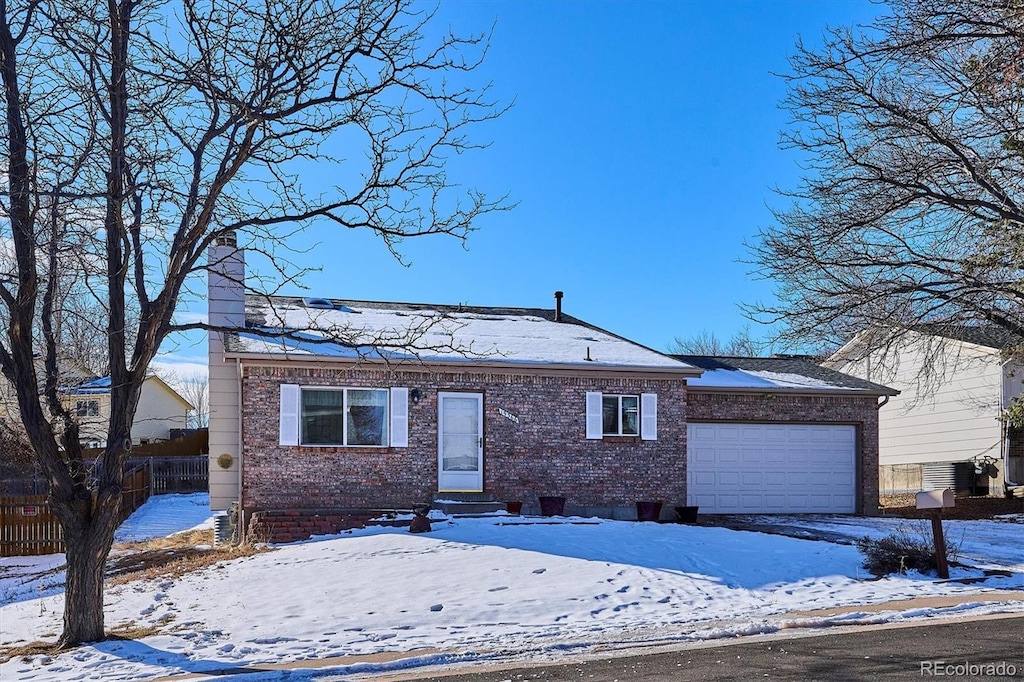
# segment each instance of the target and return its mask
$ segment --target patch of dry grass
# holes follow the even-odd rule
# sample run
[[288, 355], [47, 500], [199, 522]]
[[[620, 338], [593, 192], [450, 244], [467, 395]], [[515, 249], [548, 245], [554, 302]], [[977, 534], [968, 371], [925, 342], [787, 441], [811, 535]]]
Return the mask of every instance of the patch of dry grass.
[[188, 532], [142, 542], [119, 544], [118, 548], [128, 552], [111, 558], [107, 567], [107, 575], [110, 583], [116, 585], [140, 579], [175, 578], [225, 561], [273, 550], [252, 545], [224, 546], [213, 546], [212, 530]]
[[[56, 642], [35, 641], [27, 644], [8, 647], [0, 647], [0, 663], [4, 663], [15, 658], [23, 658], [26, 662], [33, 656], [55, 656], [68, 649], [59, 649]], [[163, 626], [167, 625], [174, 617], [168, 616], [155, 625], [140, 625], [133, 621], [117, 626], [107, 631], [106, 640], [136, 640], [159, 634]]]
[[37, 641], [23, 645], [11, 647], [0, 648], [0, 663], [4, 663], [15, 658], [22, 658], [27, 660], [34, 656], [44, 655], [45, 656], [53, 656], [59, 653], [55, 642], [45, 642]]

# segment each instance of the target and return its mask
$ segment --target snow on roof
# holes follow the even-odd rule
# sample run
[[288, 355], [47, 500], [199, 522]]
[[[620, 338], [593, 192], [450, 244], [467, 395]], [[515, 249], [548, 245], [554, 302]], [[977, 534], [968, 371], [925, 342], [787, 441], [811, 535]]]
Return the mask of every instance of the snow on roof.
[[[279, 353], [339, 357], [385, 357], [390, 360], [453, 361], [528, 364], [562, 364], [592, 367], [628, 367], [697, 372], [692, 366], [563, 314], [561, 323], [554, 321], [554, 311], [534, 309], [459, 307], [332, 300], [334, 307], [311, 306], [296, 298], [274, 298], [270, 300], [247, 299], [247, 325], [254, 331], [240, 333], [235, 351], [249, 353]], [[349, 343], [323, 342], [331, 337], [347, 339]], [[274, 335], [283, 329], [290, 334]]]
[[705, 370], [701, 377], [687, 380], [688, 386], [700, 388], [737, 388], [775, 390], [802, 390], [844, 391], [886, 395], [896, 395], [898, 391], [820, 366], [810, 358], [801, 356], [750, 357], [728, 357], [681, 355], [673, 357]]
[[68, 389], [67, 393], [71, 395], [109, 394], [111, 390], [111, 377], [107, 376], [89, 380]]

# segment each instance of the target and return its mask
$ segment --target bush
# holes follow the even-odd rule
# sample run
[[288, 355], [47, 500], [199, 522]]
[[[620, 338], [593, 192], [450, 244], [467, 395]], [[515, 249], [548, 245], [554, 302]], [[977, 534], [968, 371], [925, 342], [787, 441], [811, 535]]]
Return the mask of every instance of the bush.
[[[864, 556], [863, 567], [877, 577], [914, 570], [924, 573], [936, 571], [936, 557], [930, 531], [923, 531], [915, 535], [903, 529], [877, 540], [866, 536], [856, 541], [857, 548]], [[947, 557], [951, 558], [957, 554], [957, 547], [951, 545], [947, 538], [946, 543]]]

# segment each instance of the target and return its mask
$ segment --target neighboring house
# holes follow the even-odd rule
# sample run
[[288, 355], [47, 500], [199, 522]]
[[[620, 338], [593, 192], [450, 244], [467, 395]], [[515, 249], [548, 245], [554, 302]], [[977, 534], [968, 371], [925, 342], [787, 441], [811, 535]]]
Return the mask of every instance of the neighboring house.
[[[210, 251], [209, 324], [241, 332], [210, 334], [210, 492], [214, 510], [239, 504], [243, 526], [263, 537], [286, 537], [336, 530], [362, 514], [470, 494], [535, 507], [539, 495], [565, 496], [568, 511], [629, 519], [637, 501], [665, 500], [666, 510], [694, 499], [708, 512], [826, 511], [875, 513], [877, 509], [877, 398], [892, 391], [854, 380], [855, 386], [776, 382], [733, 386], [699, 385], [703, 367], [659, 353], [563, 313], [558, 293], [554, 309], [475, 307], [244, 295], [244, 254], [226, 240]], [[687, 449], [687, 438], [703, 439], [709, 427], [715, 465], [688, 470], [708, 449]], [[730, 449], [730, 433], [745, 441], [754, 428], [762, 449]], [[334, 330], [358, 341], [346, 346], [328, 340]], [[832, 462], [822, 478], [814, 460], [820, 456]], [[710, 489], [703, 474], [722, 473]], [[754, 497], [754, 478], [764, 494]]]
[[[1003, 358], [1000, 350], [1016, 342], [1007, 332], [996, 328], [968, 327], [954, 332], [924, 325], [901, 336], [897, 343], [885, 349], [871, 349], [864, 334], [858, 335], [826, 360], [826, 366], [869, 380], [882, 382], [901, 391], [881, 413], [879, 442], [881, 490], [891, 493], [950, 487], [963, 491], [987, 487], [993, 494], [1003, 494], [1003, 486], [1024, 483], [1024, 446], [1019, 429], [1006, 429], [1000, 417], [1013, 398], [1020, 395], [1024, 373], [1018, 363]], [[934, 369], [922, 375], [922, 366]]]
[[818, 366], [809, 356], [723, 357], [675, 355], [676, 359], [704, 370], [703, 376], [688, 381], [686, 416], [688, 424], [686, 455], [688, 504], [700, 506], [702, 511], [726, 513], [796, 512], [875, 513], [877, 502], [877, 447], [878, 409], [897, 391]]
[[[188, 413], [193, 407], [164, 381], [155, 375], [149, 375], [144, 381], [131, 432], [132, 443], [138, 445], [171, 440], [171, 431], [186, 428]], [[68, 407], [79, 422], [81, 441], [92, 447], [102, 447], [106, 445], [110, 405], [111, 377], [101, 377], [85, 380], [64, 390]]]

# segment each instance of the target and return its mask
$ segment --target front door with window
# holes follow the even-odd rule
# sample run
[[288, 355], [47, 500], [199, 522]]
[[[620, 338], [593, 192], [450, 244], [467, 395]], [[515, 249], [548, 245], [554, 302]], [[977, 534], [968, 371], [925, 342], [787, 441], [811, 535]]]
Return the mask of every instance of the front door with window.
[[452, 393], [440, 392], [439, 397], [438, 491], [479, 492], [483, 490], [483, 395], [476, 393]]

